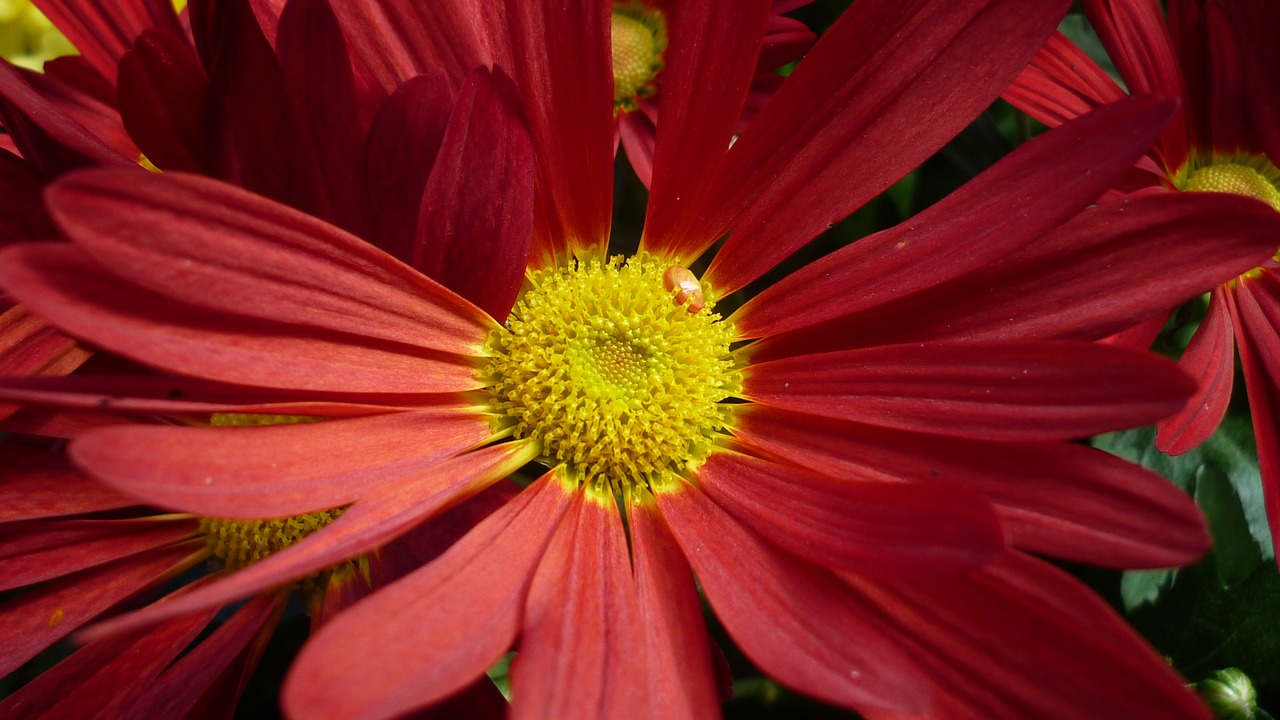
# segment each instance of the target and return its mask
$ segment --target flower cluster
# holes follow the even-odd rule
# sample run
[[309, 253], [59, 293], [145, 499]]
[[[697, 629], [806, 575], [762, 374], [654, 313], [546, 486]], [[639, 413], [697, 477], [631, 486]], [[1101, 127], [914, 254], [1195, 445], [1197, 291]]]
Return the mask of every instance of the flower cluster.
[[[1204, 441], [1227, 410], [1237, 336], [1275, 522], [1280, 523], [1280, 296], [1280, 88], [1239, 47], [1280, 40], [1280, 17], [1266, 1], [1170, 0], [1171, 45], [1156, 0], [1084, 2], [1129, 89], [1128, 95], [1057, 31], [1069, 0], [857, 0], [819, 38], [796, 18], [806, 0], [195, 0], [179, 11], [167, 0], [35, 0], [80, 52], [35, 72], [0, 62], [0, 189], [0, 432], [3, 589], [0, 664], [7, 675], [61, 642], [75, 651], [0, 701], [0, 716], [229, 717], [283, 618], [306, 612], [311, 626], [278, 695], [289, 718], [497, 717], [706, 718], [722, 712], [732, 652], [792, 691], [875, 718], [1207, 718], [1209, 711], [1172, 667], [1060, 561], [1123, 569], [1186, 566], [1209, 549], [1207, 526], [1191, 497], [1159, 475], [1078, 441], [1098, 434], [1160, 422], [1160, 447], [1177, 453]], [[1002, 95], [1049, 127], [919, 213], [801, 264], [800, 251], [932, 157]], [[1173, 308], [1211, 293], [1208, 315], [1178, 364], [1147, 350]], [[626, 194], [643, 197], [638, 237], [617, 229]]]

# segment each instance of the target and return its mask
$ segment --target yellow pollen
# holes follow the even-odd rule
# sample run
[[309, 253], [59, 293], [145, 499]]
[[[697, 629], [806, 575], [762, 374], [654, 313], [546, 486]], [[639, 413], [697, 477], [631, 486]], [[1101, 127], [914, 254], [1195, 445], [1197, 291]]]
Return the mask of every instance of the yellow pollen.
[[590, 259], [533, 272], [507, 323], [489, 339], [490, 359], [484, 371], [499, 429], [510, 429], [516, 438], [530, 438], [541, 444], [543, 464], [565, 467], [567, 477], [594, 491], [620, 494], [636, 488], [653, 489], [674, 481], [686, 468], [702, 461], [710, 445], [724, 435], [732, 420], [734, 404], [726, 401], [742, 393], [741, 372], [728, 349], [736, 334], [707, 301], [697, 314], [672, 301], [675, 290], [664, 288], [664, 273], [670, 265], [642, 255], [630, 258]]
[[1261, 200], [1280, 212], [1280, 190], [1263, 173], [1251, 166], [1234, 162], [1219, 162], [1192, 169], [1181, 189], [1188, 191], [1233, 193]]
[[663, 65], [662, 54], [667, 47], [666, 26], [662, 13], [634, 1], [614, 3], [611, 20], [611, 37], [615, 111], [619, 110], [628, 111], [637, 109], [639, 99], [654, 94], [653, 82]]
[[337, 519], [343, 513], [343, 507], [304, 515], [268, 520], [239, 520], [219, 518], [203, 518], [199, 520], [200, 529], [212, 554], [222, 560], [226, 569], [234, 571], [244, 568], [273, 554], [312, 534]]

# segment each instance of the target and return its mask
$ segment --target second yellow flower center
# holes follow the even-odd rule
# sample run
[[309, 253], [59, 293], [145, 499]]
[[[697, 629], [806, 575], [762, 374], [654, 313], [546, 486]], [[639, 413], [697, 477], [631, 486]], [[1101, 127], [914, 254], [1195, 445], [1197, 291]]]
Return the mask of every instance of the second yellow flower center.
[[662, 54], [667, 48], [666, 25], [662, 13], [635, 1], [614, 3], [611, 20], [611, 39], [615, 110], [629, 111], [638, 108], [638, 99], [652, 95], [654, 91], [653, 81], [663, 66]]
[[1217, 162], [1196, 168], [1190, 171], [1181, 189], [1185, 191], [1218, 192], [1230, 193], [1247, 196], [1263, 201], [1280, 212], [1280, 193], [1274, 180], [1263, 174], [1267, 170], [1275, 171], [1274, 167], [1258, 169], [1249, 165], [1233, 162]]
[[491, 358], [484, 370], [499, 423], [519, 438], [531, 438], [542, 446], [542, 463], [564, 467], [569, 478], [597, 490], [618, 493], [637, 487], [649, 489], [671, 482], [685, 468], [699, 461], [730, 424], [733, 405], [725, 401], [741, 393], [741, 375], [729, 351], [734, 329], [713, 312], [712, 301], [696, 313], [673, 301], [676, 292], [664, 286], [664, 264], [644, 256], [581, 260], [571, 267], [550, 268], [533, 273], [508, 322], [489, 342]]

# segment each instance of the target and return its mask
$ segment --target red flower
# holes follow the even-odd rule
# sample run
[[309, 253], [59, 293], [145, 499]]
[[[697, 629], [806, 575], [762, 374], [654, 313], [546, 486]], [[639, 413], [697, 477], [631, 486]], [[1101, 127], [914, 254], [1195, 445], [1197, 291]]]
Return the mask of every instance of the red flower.
[[[0, 663], [0, 675], [7, 675], [48, 647], [115, 606], [135, 604], [137, 596], [151, 594], [208, 559], [220, 566], [211, 577], [188, 584], [158, 601], [160, 605], [308, 535], [337, 513], [270, 521], [238, 521], [159, 513], [82, 475], [60, 454], [6, 442], [0, 449], [6, 471], [1, 493], [0, 536], [5, 538], [3, 590], [24, 588], [24, 592], [0, 605], [0, 630], [5, 638]], [[196, 640], [221, 608], [213, 606], [166, 621], [142, 633], [92, 641], [0, 701], [0, 715], [7, 717], [82, 717], [86, 716], [191, 717], [230, 714], [291, 596], [297, 594], [310, 611], [313, 629], [353, 602], [438, 553], [511, 495], [501, 487], [372, 554], [259, 592], [206, 637]], [[441, 711], [469, 712], [467, 717], [501, 717], [507, 703], [490, 681], [482, 679]], [[221, 422], [237, 422], [235, 417], [221, 416]]]
[[[1084, 8], [1129, 90], [1179, 98], [1182, 109], [1156, 145], [1117, 189], [1127, 193], [1144, 191], [1225, 192], [1256, 198], [1280, 213], [1280, 87], [1271, 79], [1280, 61], [1280, 7], [1268, 0], [1239, 1], [1171, 0], [1167, 24], [1155, 0], [1086, 0]], [[1259, 462], [1273, 537], [1280, 543], [1280, 272], [1280, 261], [1272, 258], [1213, 289], [1206, 316], [1179, 362], [1201, 387], [1180, 413], [1160, 423], [1156, 447], [1174, 455], [1201, 444], [1217, 429], [1227, 410], [1233, 384], [1235, 347], [1239, 347], [1258, 445]], [[1051, 126], [1125, 96], [1123, 90], [1064, 36], [1054, 35], [1005, 96], [1011, 102]], [[1156, 316], [1121, 339], [1136, 346], [1148, 346], [1168, 316]], [[1203, 242], [1212, 246], [1244, 228], [1226, 223], [1208, 230]], [[1277, 217], [1259, 218], [1264, 225], [1274, 226]]]
[[[233, 576], [114, 623], [117, 631], [246, 595], [381, 544], [535, 459], [547, 472], [438, 559], [340, 615], [304, 650], [285, 690], [293, 715], [388, 717], [433, 703], [468, 685], [515, 643], [520, 653], [511, 671], [516, 713], [702, 717], [715, 712], [712, 662], [693, 576], [740, 647], [782, 683], [873, 717], [1207, 716], [1170, 669], [1085, 588], [1022, 550], [1121, 566], [1164, 565], [1192, 560], [1208, 542], [1191, 502], [1159, 477], [1066, 439], [1151, 421], [1178, 408], [1192, 389], [1168, 362], [1088, 342], [1256, 264], [1273, 250], [1263, 208], [1237, 197], [1145, 198], [1079, 212], [1130, 167], [1172, 113], [1172, 104], [1138, 97], [1037, 139], [908, 223], [865, 239], [773, 285], [722, 319], [715, 307], [925, 159], [995, 97], [1051, 31], [1067, 4], [933, 1], [916, 5], [860, 0], [831, 30], [730, 148], [753, 66], [733, 63], [770, 4], [698, 5], [701, 20], [673, 27], [645, 235], [638, 256], [607, 261], [613, 150], [606, 3], [585, 3], [556, 15], [550, 3], [513, 0], [504, 4], [512, 63], [541, 176], [530, 234], [518, 118], [496, 101], [451, 145], [453, 166], [427, 194], [458, 213], [417, 219], [414, 261], [464, 298], [354, 237], [300, 212], [206, 178], [99, 171], [62, 179], [46, 196], [54, 218], [74, 243], [18, 246], [2, 253], [0, 283], [58, 326], [97, 345], [191, 379], [9, 381], [9, 397], [162, 412], [238, 411], [316, 415], [326, 422], [259, 428], [114, 427], [88, 432], [73, 443], [72, 455], [96, 476], [159, 505], [216, 516], [284, 516], [350, 505], [334, 523]], [[724, 15], [725, 43], [685, 43], [678, 35]], [[1203, 227], [1227, 217], [1243, 230], [1217, 248], [1198, 243]], [[1174, 271], [1135, 277], [1127, 260], [1158, 251]], [[729, 230], [733, 231], [700, 281], [686, 267]], [[705, 83], [705, 67], [738, 74]]]

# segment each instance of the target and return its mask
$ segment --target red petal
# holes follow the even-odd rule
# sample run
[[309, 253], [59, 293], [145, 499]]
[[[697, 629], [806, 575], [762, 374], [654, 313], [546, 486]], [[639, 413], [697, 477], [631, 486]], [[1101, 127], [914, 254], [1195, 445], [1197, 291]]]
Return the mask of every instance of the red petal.
[[1004, 537], [992, 506], [977, 494], [960, 487], [939, 483], [917, 484], [840, 479], [780, 463], [726, 451], [713, 452], [696, 474], [698, 487], [738, 521], [792, 553], [821, 566], [891, 577], [965, 571], [996, 557], [1004, 548]]
[[177, 654], [193, 641], [213, 617], [213, 611], [203, 614], [181, 618], [139, 637], [118, 638], [88, 645], [37, 677], [0, 703], [0, 717], [49, 718], [124, 717], [132, 714], [134, 700]]
[[1280, 283], [1272, 270], [1257, 278], [1247, 279], [1237, 284], [1233, 314], [1257, 445], [1259, 466], [1266, 509], [1274, 544], [1280, 548], [1280, 388], [1276, 385], [1280, 374]]
[[740, 288], [901, 178], [940, 148], [992, 102], [1026, 64], [1063, 15], [1068, 3], [1059, 0], [1029, 4], [1010, 0], [930, 0], [904, 5], [896, 0], [860, 1], [843, 14], [736, 142], [716, 178], [701, 239], [708, 244], [732, 225], [734, 232], [707, 272], [713, 288], [726, 294]]
[[713, 239], [698, 232], [696, 213], [712, 185], [706, 180], [715, 176], [729, 148], [759, 57], [770, 9], [769, 0], [747, 0], [734, 3], [676, 3], [670, 16], [670, 46], [664, 54], [666, 65], [662, 71], [662, 110], [654, 153], [654, 172], [642, 242], [645, 250], [690, 264]]
[[611, 4], [587, 0], [506, 0], [507, 28], [511, 45], [513, 76], [525, 101], [524, 110], [540, 172], [537, 190], [539, 224], [535, 226], [534, 261], [544, 266], [554, 259], [567, 260], [571, 252], [606, 246], [610, 232], [614, 161], [609, 20]]
[[194, 176], [86, 172], [58, 183], [47, 193], [51, 212], [66, 232], [113, 272], [151, 290], [203, 307], [451, 352], [475, 352], [493, 324], [466, 302], [354, 237], [321, 222], [230, 185]]
[[137, 499], [120, 493], [89, 478], [70, 464], [65, 455], [23, 446], [11, 441], [0, 443], [0, 465], [6, 469], [0, 480], [0, 523], [94, 512], [136, 505]]
[[457, 100], [422, 198], [412, 265], [498, 319], [506, 318], [522, 285], [531, 247], [535, 174], [530, 140], [518, 116], [516, 92], [506, 74], [481, 68], [468, 77]]
[[992, 342], [946, 342], [877, 347], [817, 355], [805, 355], [748, 366], [743, 396], [756, 402], [825, 417], [845, 419], [892, 428], [990, 440], [1029, 440], [1074, 438], [1152, 422], [1179, 409], [1195, 388], [1171, 362], [1145, 353], [1086, 343], [1054, 341], [1000, 341]]
[[619, 133], [622, 146], [633, 169], [641, 183], [647, 187], [651, 186], [656, 139], [656, 128], [652, 120], [643, 112], [628, 112], [619, 116]]
[[638, 624], [643, 635], [643, 662], [649, 682], [645, 689], [652, 717], [675, 720], [714, 717], [719, 710], [720, 701], [701, 601], [690, 568], [656, 508], [653, 504], [632, 502], [628, 507], [632, 557], [638, 593]]
[[809, 265], [758, 294], [731, 318], [742, 337], [760, 337], [809, 325], [893, 301], [978, 270], [1053, 231], [1113, 184], [1155, 140], [1159, 129], [1175, 109], [1172, 102], [1139, 97], [1102, 109], [1063, 128], [1037, 137], [958, 190], [910, 220], [851, 245]]
[[119, 104], [122, 120], [143, 153], [155, 166], [168, 170], [199, 171], [205, 167], [204, 123], [209, 81], [188, 42], [170, 32], [149, 31], [141, 36], [135, 45], [121, 60], [119, 79]]
[[160, 28], [181, 35], [183, 30], [170, 0], [41, 0], [38, 7], [101, 75], [114, 84], [119, 61], [140, 34], [150, 28]]
[[658, 506], [694, 570], [713, 609], [744, 653], [766, 673], [787, 685], [825, 701], [863, 710], [873, 708], [918, 712], [928, 707], [927, 692], [914, 664], [880, 628], [875, 616], [866, 612], [831, 573], [785, 553], [739, 525], [700, 492], [689, 488], [657, 495]]
[[740, 416], [734, 432], [748, 448], [802, 466], [822, 468], [824, 473], [853, 480], [951, 482], [966, 485], [983, 494], [995, 505], [1008, 541], [1019, 547], [1076, 561], [1119, 568], [1164, 567], [1189, 563], [1207, 551], [1209, 541], [1203, 518], [1189, 497], [1161, 476], [1097, 450], [1072, 443], [1013, 444], [984, 442], [902, 432], [754, 406]]
[[[91, 356], [91, 351], [59, 332], [43, 320], [33, 315], [23, 305], [16, 305], [0, 315], [0, 376], [63, 376], [75, 370]], [[18, 405], [0, 404], [0, 419], [6, 418], [18, 409]]]
[[403, 262], [410, 263], [414, 250], [418, 220], [425, 187], [445, 133], [453, 103], [448, 80], [442, 72], [436, 71], [413, 78], [399, 87], [383, 105], [370, 130], [366, 148], [366, 175], [374, 226], [374, 244]]
[[1224, 295], [1228, 291], [1221, 287], [1214, 290], [1207, 314], [1179, 361], [1179, 366], [1197, 381], [1197, 391], [1178, 414], [1158, 424], [1157, 448], [1166, 453], [1174, 455], [1183, 453], [1201, 444], [1215, 431], [1225, 417], [1231, 396], [1235, 369], [1234, 331]]
[[44, 208], [41, 198], [43, 184], [34, 167], [23, 159], [5, 151], [0, 151], [0, 194], [7, 199], [0, 207], [0, 246], [17, 241], [58, 237], [58, 233]]
[[1262, 148], [1273, 163], [1280, 164], [1280, 90], [1271, 79], [1272, 69], [1280, 65], [1280, 44], [1274, 40], [1280, 33], [1280, 5], [1264, 2], [1239, 2], [1209, 5], [1208, 12], [1224, 12], [1236, 34], [1238, 46], [1230, 49], [1238, 53], [1245, 65], [1242, 70], [1249, 122]]
[[517, 720], [540, 718], [661, 718], [646, 707], [647, 665], [641, 651], [641, 629], [645, 619], [638, 614], [637, 594], [632, 575], [626, 533], [613, 496], [586, 497], [586, 493], [576, 493], [575, 502], [548, 547], [531, 584], [516, 658], [511, 667], [512, 717]]
[[[1046, 563], [1012, 552], [1005, 560], [966, 575], [889, 585], [847, 575], [846, 580], [874, 608], [885, 632], [898, 634], [936, 686], [935, 716], [968, 720], [1080, 717], [1121, 720], [1140, 717], [1209, 719], [1209, 713], [1180, 677], [1099, 598], [1076, 580]], [[901, 717], [871, 712], [870, 718]]]
[[551, 472], [502, 509], [489, 517], [436, 561], [385, 588], [335, 618], [313, 637], [294, 663], [283, 690], [283, 704], [287, 715], [320, 718], [390, 718], [441, 700], [468, 685], [510, 648], [520, 629], [527, 594], [534, 572], [561, 520], [577, 495]]
[[185, 613], [221, 605], [283, 585], [373, 550], [405, 533], [432, 515], [482, 490], [530, 460], [535, 449], [526, 444], [509, 443], [472, 452], [438, 466], [435, 474], [426, 478], [410, 478], [372, 497], [360, 500], [335, 521], [305, 539], [250, 566], [171, 600], [96, 625], [81, 636], [102, 637], [125, 632]]
[[[237, 670], [236, 661], [254, 642], [265, 644], [288, 599], [288, 591], [261, 595], [253, 598], [148, 686], [144, 694], [134, 700], [131, 709], [139, 718], [194, 718], [191, 711], [212, 688], [219, 689], [220, 681], [228, 670]], [[227, 699], [232, 708], [246, 678], [236, 677], [230, 691], [233, 697]]]
[[1109, 75], [1072, 42], [1059, 32], [1055, 32], [1046, 42], [1031, 63], [1004, 93], [1003, 99], [1042, 123], [1054, 127], [1087, 113], [1096, 108], [1122, 100], [1127, 96]]
[[145, 520], [91, 520], [43, 521], [9, 524], [0, 528], [0, 536], [5, 537], [4, 549], [0, 553], [0, 590], [7, 590], [51, 579], [191, 538], [198, 531], [195, 522]]
[[[1188, 103], [1182, 75], [1159, 4], [1148, 0], [1084, 0], [1084, 10], [1116, 68], [1131, 93], [1148, 93]], [[1159, 147], [1165, 161], [1164, 166], [1172, 170], [1182, 166], [1187, 158], [1187, 127], [1184, 114], [1179, 114], [1166, 130]]]
[[1096, 339], [1106, 337], [1201, 294], [1263, 262], [1275, 252], [1275, 238], [1280, 236], [1280, 215], [1251, 199], [1223, 193], [1158, 193], [1089, 208], [1055, 232], [980, 271], [961, 277], [909, 299], [798, 332], [767, 338], [757, 345], [756, 357], [825, 351], [852, 344], [867, 345], [912, 342], [929, 339], [1067, 338]]
[[6, 675], [40, 652], [82, 625], [133, 594], [161, 580], [180, 568], [178, 564], [190, 557], [197, 547], [189, 543], [157, 550], [118, 562], [83, 571], [40, 586], [6, 602], [0, 610], [0, 637], [5, 637], [5, 653], [0, 658], [0, 674]]
[[161, 426], [119, 426], [90, 432], [74, 441], [69, 452], [75, 461], [104, 482], [156, 505], [218, 517], [272, 518], [303, 514], [348, 504], [377, 487], [429, 472], [447, 458], [485, 441], [492, 433], [487, 416], [474, 412], [445, 410], [403, 413], [311, 423], [245, 428], [185, 428]]

